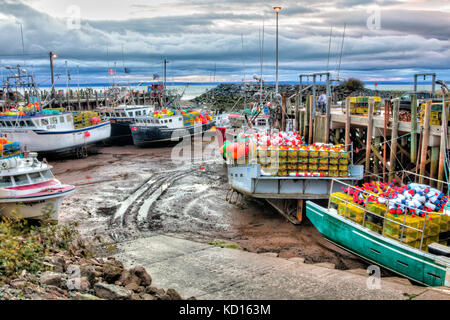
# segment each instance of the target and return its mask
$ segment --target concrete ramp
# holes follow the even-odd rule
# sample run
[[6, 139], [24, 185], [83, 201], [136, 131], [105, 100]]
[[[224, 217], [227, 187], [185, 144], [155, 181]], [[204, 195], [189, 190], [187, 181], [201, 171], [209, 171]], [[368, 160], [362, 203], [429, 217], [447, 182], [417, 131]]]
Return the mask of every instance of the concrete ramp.
[[450, 299], [450, 295], [438, 292], [430, 288], [414, 286], [402, 281], [381, 280], [381, 289], [369, 289], [367, 285], [368, 276], [361, 272], [352, 272], [333, 269], [322, 266], [302, 263], [298, 258], [290, 260], [233, 249], [226, 249], [175, 237], [171, 235], [158, 235], [118, 244], [118, 252], [115, 256], [123, 261], [127, 267], [136, 266], [144, 266], [151, 275], [155, 286], [167, 289], [174, 288], [185, 298], [193, 296], [199, 299], [333, 299], [404, 299], [425, 297], [429, 299]]

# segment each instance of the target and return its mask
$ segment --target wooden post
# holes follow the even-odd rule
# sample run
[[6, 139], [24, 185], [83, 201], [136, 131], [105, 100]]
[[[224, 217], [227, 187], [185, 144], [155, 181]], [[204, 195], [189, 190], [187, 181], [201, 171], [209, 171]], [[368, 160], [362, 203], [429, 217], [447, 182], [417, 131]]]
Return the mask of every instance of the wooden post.
[[281, 119], [281, 129], [282, 131], [286, 131], [286, 111], [285, 113], [286, 107], [286, 97], [284, 93], [283, 92], [282, 96]]
[[415, 164], [417, 161], [417, 109], [417, 97], [415, 93], [413, 96], [412, 94], [411, 107], [411, 159], [410, 157], [411, 163]]
[[86, 100], [87, 106], [86, 110], [90, 110], [89, 95], [89, 90], [86, 90]]
[[[420, 169], [420, 175], [425, 175], [425, 171], [427, 154], [429, 141], [430, 125], [431, 108], [432, 104], [432, 100], [428, 100], [426, 103], [425, 108], [425, 113], [423, 127], [422, 148], [421, 147]], [[423, 183], [423, 177], [419, 177], [419, 183]]]
[[81, 110], [81, 102], [80, 95], [80, 91], [77, 91], [77, 96], [78, 106], [78, 110]]
[[334, 143], [337, 145], [340, 144], [341, 137], [340, 136], [341, 132], [341, 128], [340, 130], [339, 128], [335, 130], [335, 139]]
[[[447, 145], [446, 141], [448, 137], [448, 108], [450, 103], [446, 102], [442, 109], [442, 130], [440, 144], [439, 161], [438, 176], [438, 180], [442, 181], [444, 180], [445, 160], [445, 154], [447, 151]], [[441, 190], [443, 189], [443, 185], [442, 183], [438, 183], [437, 188]]]
[[326, 115], [325, 130], [325, 137], [324, 142], [327, 143], [329, 142], [330, 131], [331, 105], [331, 96], [328, 96], [327, 99]]
[[372, 96], [369, 100], [368, 113], [368, 125], [367, 129], [366, 146], [366, 155], [365, 170], [366, 172], [370, 172], [370, 161], [371, 149], [373, 130], [373, 117], [374, 99]]
[[396, 157], [398, 140], [398, 135], [399, 113], [399, 106], [400, 102], [397, 98], [394, 102], [392, 117], [391, 139], [390, 165], [389, 174], [389, 180], [390, 182], [394, 178], [394, 174], [396, 166]]
[[[439, 149], [441, 149], [437, 146], [431, 148], [431, 154], [430, 173], [430, 177], [436, 179], [437, 177], [437, 171], [439, 155]], [[436, 182], [434, 180], [430, 180], [430, 186], [434, 187], [436, 186]]]
[[[377, 176], [378, 175], [380, 171], [379, 160], [378, 158], [374, 156], [373, 158], [374, 164], [374, 172]], [[380, 138], [378, 137], [377, 136], [374, 140], [374, 147], [377, 153], [381, 152], [380, 151]]]
[[348, 151], [349, 151], [350, 141], [350, 99], [348, 98], [346, 98], [345, 105], [346, 109], [346, 113], [345, 132], [345, 150]]
[[300, 123], [299, 118], [300, 118], [299, 111], [299, 96], [297, 95], [296, 94], [295, 99], [295, 131], [299, 132], [300, 131], [299, 127]]
[[385, 117], [384, 126], [383, 132], [385, 141], [384, 140], [383, 151], [383, 181], [386, 182], [387, 162], [387, 142], [386, 144], [387, 136], [387, 128], [389, 120], [390, 106], [391, 102], [389, 100], [385, 100], [385, 109], [384, 113]]
[[309, 129], [308, 140], [308, 144], [311, 145], [313, 141], [313, 121], [314, 123], [313, 116], [313, 96], [309, 96], [309, 125], [308, 123]]
[[95, 94], [96, 108], [99, 108], [99, 106], [98, 93], [96, 89]]

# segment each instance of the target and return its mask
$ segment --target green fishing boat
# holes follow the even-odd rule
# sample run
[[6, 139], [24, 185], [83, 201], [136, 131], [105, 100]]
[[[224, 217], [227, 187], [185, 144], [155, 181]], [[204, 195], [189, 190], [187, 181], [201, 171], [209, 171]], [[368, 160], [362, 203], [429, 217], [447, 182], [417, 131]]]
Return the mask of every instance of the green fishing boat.
[[[428, 286], [450, 286], [450, 248], [444, 243], [438, 243], [438, 236], [428, 237], [427, 230], [431, 230], [433, 226], [425, 218], [423, 223], [414, 227], [405, 222], [407, 218], [397, 219], [392, 219], [387, 210], [383, 212], [373, 210], [369, 207], [359, 208], [347, 197], [331, 193], [328, 208], [311, 201], [306, 201], [306, 214], [308, 218], [318, 230], [326, 239], [340, 247], [374, 264], [378, 265], [418, 283]], [[331, 187], [331, 190], [336, 190], [336, 184], [349, 188], [356, 188], [336, 180]], [[398, 238], [392, 236], [392, 225], [398, 225]], [[356, 210], [361, 215], [352, 215]], [[389, 199], [385, 207], [389, 206]], [[416, 235], [413, 239], [412, 235]]]

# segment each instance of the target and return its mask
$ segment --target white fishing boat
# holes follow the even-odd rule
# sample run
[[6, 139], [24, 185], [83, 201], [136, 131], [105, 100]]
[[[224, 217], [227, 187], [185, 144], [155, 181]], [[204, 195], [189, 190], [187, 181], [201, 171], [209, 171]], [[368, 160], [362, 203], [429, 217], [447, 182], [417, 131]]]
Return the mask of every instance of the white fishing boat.
[[52, 166], [44, 162], [40, 162], [37, 158], [37, 153], [21, 153], [19, 147], [19, 143], [14, 143], [2, 144], [3, 150], [7, 150], [0, 159], [0, 215], [4, 216], [34, 219], [41, 219], [45, 218], [57, 221], [59, 209], [63, 198], [75, 191], [75, 187], [71, 185], [65, 185], [55, 178], [51, 172]]
[[96, 109], [102, 119], [109, 120], [111, 124], [111, 132], [110, 143], [115, 144], [131, 144], [133, 143], [131, 131], [130, 124], [136, 122], [136, 118], [149, 115], [153, 113], [156, 108], [152, 105], [128, 105], [124, 104], [116, 107], [104, 107]]
[[65, 112], [54, 109], [44, 109], [43, 112], [35, 111], [15, 111], [5, 112], [0, 114], [0, 135], [6, 139], [19, 142], [24, 150], [42, 153], [53, 153], [76, 152], [79, 157], [87, 156], [87, 150], [88, 146], [105, 140], [110, 138], [111, 132], [111, 125], [109, 121], [101, 120], [95, 113], [90, 111], [72, 112]]

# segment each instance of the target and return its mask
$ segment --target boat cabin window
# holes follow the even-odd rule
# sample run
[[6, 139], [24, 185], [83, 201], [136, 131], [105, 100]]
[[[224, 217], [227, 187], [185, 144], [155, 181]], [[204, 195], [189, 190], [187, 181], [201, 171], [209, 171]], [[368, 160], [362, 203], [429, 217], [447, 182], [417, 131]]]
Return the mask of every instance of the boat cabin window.
[[71, 122], [72, 120], [72, 119], [71, 115], [67, 115], [66, 120], [67, 118], [67, 122]]
[[133, 112], [128, 112], [129, 116], [132, 117], [134, 116]]
[[124, 117], [126, 117], [126, 113], [125, 112], [121, 112], [121, 116]]
[[63, 116], [60, 117], [60, 122], [63, 123], [65, 122], [65, 120]]
[[57, 124], [57, 122], [58, 122], [56, 117], [52, 117], [50, 120], [50, 123], [53, 124]]
[[172, 119], [169, 119], [169, 122], [172, 123]]
[[34, 127], [34, 123], [30, 120], [26, 120], [27, 126], [32, 127]]
[[266, 120], [260, 119], [258, 121], [258, 125], [261, 126], [265, 126], [266, 124]]
[[50, 170], [44, 170], [46, 171], [42, 171], [41, 173], [44, 178], [48, 180], [53, 179], [54, 177]]
[[13, 176], [15, 183], [18, 186], [29, 184], [28, 176], [25, 174], [21, 175]]
[[141, 116], [141, 111], [136, 111], [136, 116]]
[[0, 127], [4, 127], [4, 125], [3, 121], [0, 121]]
[[35, 173], [30, 173], [29, 176], [32, 181], [32, 183], [39, 183], [44, 181], [45, 179], [41, 176], [39, 172], [33, 172]]
[[0, 187], [7, 187], [12, 185], [12, 181], [10, 176], [2, 176], [4, 177], [0, 177]]
[[48, 125], [49, 123], [48, 119], [41, 119], [41, 125], [44, 126]]
[[143, 112], [143, 115], [146, 115], [146, 113], [147, 115], [146, 110], [141, 111]]
[[26, 121], [20, 121], [19, 124], [21, 127], [26, 127], [27, 126], [25, 122]]
[[104, 113], [106, 114], [106, 117], [110, 117], [110, 113], [108, 112]]

